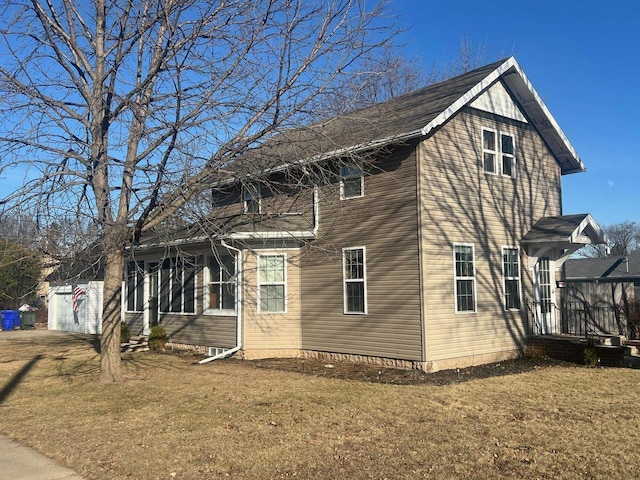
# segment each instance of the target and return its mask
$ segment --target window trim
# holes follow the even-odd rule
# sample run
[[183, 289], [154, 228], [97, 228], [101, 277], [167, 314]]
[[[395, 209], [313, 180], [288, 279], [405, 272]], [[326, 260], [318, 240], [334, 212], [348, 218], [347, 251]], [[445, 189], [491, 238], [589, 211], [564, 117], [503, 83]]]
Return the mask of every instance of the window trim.
[[[236, 316], [238, 308], [238, 256], [230, 252], [220, 252], [223, 254], [209, 254], [204, 256], [204, 270], [203, 293], [203, 315], [226, 316]], [[214, 283], [221, 285], [222, 289], [224, 285], [233, 284], [234, 288], [234, 304], [233, 309], [215, 309], [210, 307], [210, 291], [209, 286]], [[223, 255], [227, 255], [233, 258], [234, 262], [234, 273], [228, 281], [221, 280], [213, 282], [210, 264], [210, 260], [214, 258], [220, 267], [221, 275], [223, 266], [220, 261]]]
[[[454, 280], [453, 284], [454, 288], [454, 306], [456, 314], [472, 314], [477, 313], [477, 295], [476, 272], [476, 264], [475, 245], [471, 243], [453, 243], [453, 253], [452, 257], [453, 263], [453, 273]], [[456, 247], [471, 247], [473, 272], [473, 276], [462, 276], [458, 277], [456, 265]], [[457, 286], [458, 280], [472, 281], [473, 305], [473, 310], [458, 310], [458, 288]]]
[[[364, 197], [364, 172], [362, 166], [358, 164], [354, 163], [348, 163], [340, 165], [340, 200], [346, 200]], [[360, 183], [360, 195], [345, 196], [345, 181], [355, 180], [358, 179]], [[346, 174], [344, 169], [349, 169], [358, 170], [358, 174], [354, 173]]]
[[[256, 183], [249, 184], [242, 184], [243, 213], [248, 214], [262, 214], [262, 201], [261, 188], [260, 184]], [[250, 202], [254, 202], [257, 206], [257, 211], [252, 211], [249, 207]]]
[[[366, 250], [366, 246], [355, 246], [353, 247], [346, 247], [342, 248], [342, 263], [343, 303], [343, 314], [348, 315], [364, 315], [368, 314], [368, 302], [367, 273]], [[346, 272], [346, 251], [362, 250], [363, 274], [362, 279], [347, 279], [345, 274]], [[347, 283], [363, 283], [363, 311], [348, 311], [347, 292]]]
[[[273, 253], [257, 253], [256, 264], [257, 302], [256, 309], [259, 314], [270, 315], [283, 315], [288, 313], [287, 288], [288, 277], [287, 266], [287, 253]], [[260, 260], [264, 257], [282, 257], [283, 261], [283, 280], [276, 282], [261, 282], [261, 273]], [[276, 285], [283, 285], [283, 311], [278, 311], [262, 310], [262, 299], [261, 295], [263, 286], [273, 286]]]
[[[501, 249], [501, 256], [503, 275], [503, 308], [507, 311], [520, 311], [522, 308], [522, 263], [520, 255], [520, 250], [517, 246], [509, 245], [504, 245]], [[505, 270], [505, 265], [504, 258], [505, 250], [514, 250], [516, 254], [518, 269], [518, 277], [511, 276], [507, 277]], [[519, 307], [515, 308], [509, 308], [507, 305], [507, 293], [506, 284], [507, 280], [516, 280], [518, 287], [517, 298]]]
[[[515, 179], [517, 170], [516, 147], [516, 137], [514, 133], [503, 130], [499, 130], [492, 128], [483, 126], [481, 129], [481, 144], [482, 166], [484, 174], [493, 175], [497, 175]], [[502, 149], [502, 143], [503, 137], [508, 137], [512, 138], [513, 154], [505, 154]], [[495, 150], [486, 149], [484, 143], [485, 132], [490, 132], [493, 134]], [[487, 153], [494, 156], [494, 170], [487, 170], [485, 162], [485, 154]], [[511, 174], [506, 174], [504, 171], [504, 155], [510, 157], [512, 170]]]

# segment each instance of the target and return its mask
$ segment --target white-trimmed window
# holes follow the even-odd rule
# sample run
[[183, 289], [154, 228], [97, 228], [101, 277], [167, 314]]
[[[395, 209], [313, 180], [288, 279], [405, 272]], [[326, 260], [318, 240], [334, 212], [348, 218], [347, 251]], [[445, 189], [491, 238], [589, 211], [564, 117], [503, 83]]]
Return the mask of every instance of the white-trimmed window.
[[501, 132], [487, 128], [482, 128], [482, 144], [483, 168], [486, 173], [499, 174], [515, 178], [516, 174], [515, 143], [513, 135]]
[[341, 178], [340, 191], [341, 199], [357, 198], [363, 196], [364, 178], [363, 171], [361, 167], [355, 164], [346, 164], [341, 167]]
[[356, 248], [347, 248], [343, 249], [343, 283], [344, 313], [349, 314], [363, 314], [367, 313], [366, 263], [366, 255], [364, 246]]
[[205, 296], [206, 313], [210, 314], [229, 315], [235, 314], [236, 310], [237, 281], [236, 270], [236, 260], [235, 256], [226, 252], [221, 252], [217, 255], [207, 257], [206, 289]]
[[466, 244], [456, 244], [454, 247], [454, 273], [455, 279], [454, 283], [456, 306], [455, 312], [476, 312], [475, 279], [474, 254], [474, 246]]
[[519, 252], [517, 248], [511, 247], [503, 247], [502, 251], [503, 263], [504, 286], [505, 304], [505, 310], [518, 310], [521, 308], [520, 293], [520, 269]]
[[282, 313], [286, 311], [286, 259], [284, 255], [258, 255], [258, 311], [262, 313]]
[[126, 265], [126, 297], [127, 305], [126, 310], [139, 312], [144, 310], [144, 261], [129, 261]]
[[243, 186], [243, 213], [261, 213], [261, 190], [259, 184], [248, 184]]
[[168, 258], [162, 261], [160, 272], [160, 312], [167, 313], [195, 313], [195, 287], [196, 267], [195, 258], [191, 257], [180, 257], [178, 258]]

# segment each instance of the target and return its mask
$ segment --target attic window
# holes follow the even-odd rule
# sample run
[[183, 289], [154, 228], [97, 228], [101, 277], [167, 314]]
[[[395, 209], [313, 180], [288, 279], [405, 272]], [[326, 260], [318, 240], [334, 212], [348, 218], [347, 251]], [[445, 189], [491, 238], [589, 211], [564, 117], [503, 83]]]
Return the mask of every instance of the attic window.
[[348, 164], [341, 167], [341, 182], [340, 189], [341, 199], [357, 198], [363, 196], [363, 171], [361, 167], [355, 164]]
[[261, 202], [260, 185], [256, 184], [243, 185], [243, 213], [261, 213]]
[[483, 168], [486, 173], [495, 174], [499, 174], [513, 178], [515, 178], [516, 174], [514, 136], [503, 132], [498, 133], [495, 129], [482, 128], [482, 137], [483, 147], [482, 151], [483, 157]]

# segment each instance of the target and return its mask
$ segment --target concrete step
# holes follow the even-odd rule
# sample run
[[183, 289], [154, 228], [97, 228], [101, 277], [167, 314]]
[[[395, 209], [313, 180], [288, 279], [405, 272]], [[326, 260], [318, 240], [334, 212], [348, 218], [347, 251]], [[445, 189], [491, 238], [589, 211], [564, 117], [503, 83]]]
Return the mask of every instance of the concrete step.
[[624, 359], [624, 366], [628, 368], [639, 369], [640, 369], [640, 356], [625, 356]]

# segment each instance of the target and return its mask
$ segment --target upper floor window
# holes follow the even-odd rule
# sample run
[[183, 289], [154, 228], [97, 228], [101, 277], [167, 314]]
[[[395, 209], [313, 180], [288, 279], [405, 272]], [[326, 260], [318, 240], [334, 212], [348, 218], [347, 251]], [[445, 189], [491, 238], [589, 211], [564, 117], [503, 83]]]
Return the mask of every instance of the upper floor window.
[[507, 247], [502, 249], [503, 261], [504, 288], [505, 300], [505, 309], [509, 310], [513, 309], [516, 310], [520, 309], [520, 270], [519, 253], [517, 248]]
[[454, 272], [455, 280], [454, 284], [456, 303], [456, 312], [476, 312], [475, 282], [474, 251], [473, 245], [454, 245]]
[[258, 260], [258, 304], [259, 312], [266, 313], [280, 313], [285, 312], [286, 284], [286, 267], [284, 255], [259, 255]]
[[348, 164], [341, 167], [341, 182], [340, 187], [341, 199], [345, 199], [361, 197], [363, 196], [363, 187], [364, 179], [362, 167], [354, 164]]
[[162, 263], [160, 271], [160, 312], [186, 313], [195, 313], [195, 281], [196, 271], [194, 258], [182, 257], [184, 258], [171, 258], [165, 259]]
[[514, 178], [516, 174], [514, 139], [513, 135], [508, 134], [485, 128], [482, 128], [482, 137], [483, 147], [482, 151], [483, 159], [483, 167], [485, 172], [495, 174], [500, 174]]
[[143, 311], [144, 301], [144, 261], [131, 261], [126, 263], [126, 287], [127, 311]]
[[249, 184], [243, 186], [243, 213], [261, 213], [261, 193], [259, 184]]
[[225, 252], [215, 256], [208, 257], [207, 262], [206, 299], [207, 313], [230, 314], [235, 314], [236, 296], [236, 261], [235, 256]]
[[355, 248], [343, 249], [343, 281], [344, 313], [367, 313], [366, 284], [365, 257], [365, 250], [363, 246], [362, 248]]

